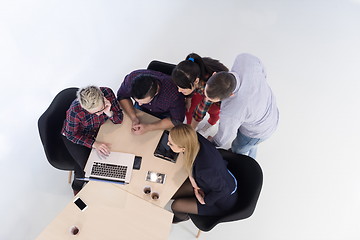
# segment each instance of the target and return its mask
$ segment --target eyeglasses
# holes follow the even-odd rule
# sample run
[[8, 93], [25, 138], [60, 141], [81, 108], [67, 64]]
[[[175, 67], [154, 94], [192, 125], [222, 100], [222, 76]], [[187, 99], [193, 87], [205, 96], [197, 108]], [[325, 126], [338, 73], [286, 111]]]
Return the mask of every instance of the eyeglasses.
[[102, 109], [93, 113], [94, 114], [100, 113], [100, 112], [104, 111], [106, 107], [104, 102], [104, 105]]

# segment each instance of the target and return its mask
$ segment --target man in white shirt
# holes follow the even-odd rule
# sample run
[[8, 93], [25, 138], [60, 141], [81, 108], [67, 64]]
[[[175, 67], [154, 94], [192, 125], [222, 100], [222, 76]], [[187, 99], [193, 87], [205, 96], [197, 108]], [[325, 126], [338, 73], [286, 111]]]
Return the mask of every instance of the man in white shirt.
[[279, 117], [279, 112], [276, 103], [275, 97], [266, 81], [266, 74], [263, 66], [260, 60], [256, 57], [249, 54], [239, 54], [236, 58], [232, 68], [230, 72], [220, 72], [213, 75], [207, 82], [205, 89], [205, 95], [211, 101], [216, 102], [221, 101], [221, 106], [219, 128], [217, 134], [212, 139], [214, 144], [221, 147], [233, 139], [231, 148], [233, 152], [240, 154], [244, 154], [254, 158], [256, 157], [257, 145], [269, 137], [277, 128]]

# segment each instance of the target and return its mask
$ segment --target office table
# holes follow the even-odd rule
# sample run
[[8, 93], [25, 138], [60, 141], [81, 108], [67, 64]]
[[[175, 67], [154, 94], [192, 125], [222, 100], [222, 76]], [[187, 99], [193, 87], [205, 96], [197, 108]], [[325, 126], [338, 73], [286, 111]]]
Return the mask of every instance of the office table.
[[[160, 130], [148, 132], [143, 135], [134, 135], [131, 131], [132, 122], [126, 114], [124, 114], [124, 119], [122, 124], [114, 124], [110, 121], [108, 121], [102, 125], [98, 134], [97, 139], [98, 141], [108, 143], [111, 145], [111, 151], [120, 152], [131, 153], [142, 157], [142, 162], [140, 170], [133, 170], [130, 184], [124, 185], [116, 185], [116, 186], [144, 199], [147, 200], [149, 199], [144, 195], [143, 190], [145, 186], [151, 186], [152, 190], [158, 192], [160, 197], [157, 201], [150, 201], [159, 206], [164, 207], [187, 177], [187, 174], [183, 167], [183, 157], [180, 153], [176, 163], [173, 163], [154, 156], [153, 154], [162, 134], [163, 130]], [[166, 174], [165, 184], [153, 183], [145, 180], [148, 170]], [[159, 119], [141, 111], [137, 111], [137, 115], [141, 122], [151, 123]]]
[[[83, 212], [71, 201], [65, 208], [42, 233], [38, 236], [37, 240], [64, 240], [68, 239], [95, 240], [123, 240], [141, 240], [167, 239], [171, 227], [173, 214], [168, 211], [129, 193], [122, 189], [117, 188], [112, 184], [100, 182], [92, 182], [92, 185], [87, 185], [81, 190], [77, 196], [81, 198], [88, 206]], [[73, 235], [69, 232], [72, 226], [78, 227], [79, 231], [77, 235]]]
[[[163, 208], [168, 202], [187, 177], [187, 173], [183, 168], [183, 158], [180, 154], [175, 164], [171, 162], [155, 157], [153, 154], [162, 134], [162, 130], [153, 131], [140, 135], [134, 135], [131, 131], [131, 121], [125, 113], [123, 124], [114, 124], [110, 121], [105, 122], [101, 127], [96, 140], [110, 144], [111, 151], [130, 153], [143, 157], [140, 170], [133, 170], [130, 183], [126, 185], [91, 181], [81, 190], [75, 198], [80, 197], [89, 207], [82, 211], [71, 201], [65, 208], [47, 227], [38, 237], [37, 240], [60, 239], [145, 239], [167, 239], [171, 227], [173, 214]], [[166, 174], [166, 179], [164, 184], [149, 182], [145, 179], [148, 170]], [[141, 122], [149, 123], [159, 120], [155, 117], [137, 110], [137, 115]], [[152, 190], [159, 193], [159, 199], [154, 200], [143, 192], [145, 186], [150, 186]], [[75, 235], [70, 234], [70, 228], [75, 225], [79, 228], [79, 233]]]

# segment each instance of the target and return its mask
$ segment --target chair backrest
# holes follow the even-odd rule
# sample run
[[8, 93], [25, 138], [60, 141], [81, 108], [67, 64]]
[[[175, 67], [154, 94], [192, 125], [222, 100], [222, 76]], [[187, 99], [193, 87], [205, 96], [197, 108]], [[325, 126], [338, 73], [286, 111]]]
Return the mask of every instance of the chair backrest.
[[74, 170], [74, 160], [68, 151], [62, 139], [61, 131], [64, 121], [66, 117], [66, 112], [70, 106], [72, 102], [76, 97], [76, 93], [79, 88], [68, 88], [63, 90], [57, 94], [48, 108], [40, 117], [38, 121], [38, 127], [40, 136], [44, 149], [47, 158], [50, 164], [56, 168], [63, 170]]
[[164, 73], [168, 75], [171, 75], [173, 70], [174, 69], [176, 65], [159, 61], [155, 60], [154, 60], [148, 65], [147, 69], [156, 71]]
[[239, 193], [238, 203], [230, 213], [219, 217], [208, 216], [190, 215], [191, 219], [198, 228], [203, 231], [209, 231], [219, 223], [239, 220], [248, 218], [253, 214], [261, 191], [263, 180], [263, 174], [260, 166], [253, 158], [243, 155], [233, 153], [223, 149], [218, 149], [224, 159], [228, 161], [228, 169], [233, 173], [237, 180], [238, 184], [238, 195]]

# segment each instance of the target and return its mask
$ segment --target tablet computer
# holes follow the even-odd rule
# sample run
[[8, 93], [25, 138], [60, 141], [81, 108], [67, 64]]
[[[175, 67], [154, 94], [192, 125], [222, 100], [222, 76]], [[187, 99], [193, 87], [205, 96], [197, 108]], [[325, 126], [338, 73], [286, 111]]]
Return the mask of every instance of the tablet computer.
[[175, 163], [177, 158], [179, 154], [172, 151], [170, 147], [167, 145], [168, 141], [169, 131], [165, 130], [164, 130], [159, 142], [155, 150], [154, 155], [155, 156], [166, 160], [171, 162]]

